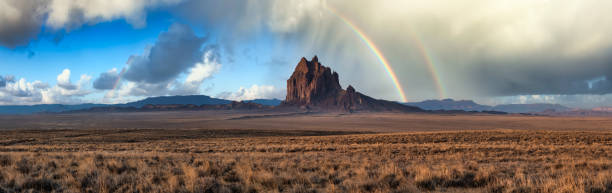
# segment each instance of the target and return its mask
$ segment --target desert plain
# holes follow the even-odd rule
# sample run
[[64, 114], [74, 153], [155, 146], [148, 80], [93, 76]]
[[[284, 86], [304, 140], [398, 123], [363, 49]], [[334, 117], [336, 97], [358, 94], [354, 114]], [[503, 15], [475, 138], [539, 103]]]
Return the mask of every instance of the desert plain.
[[48, 114], [0, 116], [0, 192], [588, 192], [612, 192], [612, 120], [608, 117], [556, 117], [517, 115], [400, 113], [275, 113], [240, 111], [163, 111], [157, 112]]

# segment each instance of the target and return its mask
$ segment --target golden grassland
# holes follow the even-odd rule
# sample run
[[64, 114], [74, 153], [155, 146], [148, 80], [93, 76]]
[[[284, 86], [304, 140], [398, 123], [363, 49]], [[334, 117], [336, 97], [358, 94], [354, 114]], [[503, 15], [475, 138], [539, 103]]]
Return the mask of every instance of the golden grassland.
[[[6, 127], [0, 134], [0, 192], [590, 192], [612, 192], [612, 132], [608, 118], [589, 118], [457, 115], [453, 116], [430, 115], [366, 114], [323, 116], [306, 115], [302, 116], [228, 120], [237, 115], [210, 116], [206, 118], [182, 117], [185, 129], [174, 123], [158, 126], [151, 120], [142, 120], [136, 115], [105, 115], [89, 118], [83, 115], [64, 115], [60, 118], [40, 116], [26, 123], [8, 122], [9, 118], [0, 118]], [[157, 121], [167, 123], [180, 117], [156, 115]], [[94, 128], [98, 122], [104, 128]], [[289, 128], [278, 128], [285, 123]], [[29, 119], [25, 116], [11, 119]], [[80, 121], [74, 124], [70, 119]], [[427, 131], [428, 124], [433, 130]]]

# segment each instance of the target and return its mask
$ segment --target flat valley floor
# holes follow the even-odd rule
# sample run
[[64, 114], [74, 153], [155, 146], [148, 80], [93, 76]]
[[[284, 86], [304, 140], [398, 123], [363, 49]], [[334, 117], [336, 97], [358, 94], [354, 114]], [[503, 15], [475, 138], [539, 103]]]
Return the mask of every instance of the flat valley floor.
[[612, 117], [555, 117], [512, 115], [397, 114], [393, 113], [317, 114], [216, 111], [54, 114], [13, 116], [0, 116], [0, 192], [590, 192], [612, 192]]

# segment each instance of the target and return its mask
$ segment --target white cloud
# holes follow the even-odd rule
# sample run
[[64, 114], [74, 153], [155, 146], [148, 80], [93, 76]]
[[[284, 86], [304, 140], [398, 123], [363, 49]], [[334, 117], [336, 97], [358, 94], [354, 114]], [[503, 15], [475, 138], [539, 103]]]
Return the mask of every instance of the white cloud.
[[182, 1], [180, 0], [29, 0], [25, 1], [21, 0], [4, 0], [0, 2], [0, 44], [12, 48], [19, 46], [27, 45], [31, 39], [35, 39], [41, 29], [41, 25], [45, 24], [51, 32], [64, 31], [68, 32], [87, 24], [95, 24], [101, 22], [119, 19], [124, 19], [129, 23], [135, 27], [144, 27], [146, 24], [146, 12], [151, 9], [162, 6], [169, 5], [173, 5]]
[[323, 1], [315, 0], [280, 0], [278, 1], [271, 1], [269, 16], [265, 18], [269, 27], [274, 31], [283, 33], [296, 31], [305, 24], [307, 18], [312, 17], [319, 17], [321, 16], [320, 12], [325, 11], [320, 8], [323, 8]]
[[219, 71], [222, 65], [217, 61], [217, 57], [214, 56], [215, 53], [211, 50], [209, 50], [203, 55], [202, 62], [197, 63], [194, 67], [190, 69], [188, 74], [185, 80], [184, 87], [186, 89], [199, 92], [199, 89], [203, 81], [211, 77], [211, 76]]
[[24, 104], [35, 104], [40, 103], [42, 99], [41, 90], [48, 89], [48, 84], [44, 83], [40, 81], [28, 82], [23, 77], [17, 81], [8, 83], [7, 83], [5, 87], [0, 89], [0, 104], [9, 105], [9, 104], [13, 105]]
[[81, 97], [90, 94], [91, 90], [88, 89], [88, 85], [90, 85], [91, 77], [85, 74], [81, 75], [79, 81], [74, 85], [70, 80], [70, 70], [65, 68], [57, 77], [57, 85], [50, 87], [49, 84], [37, 80], [29, 83], [26, 79], [21, 78], [17, 81], [7, 82], [5, 87], [0, 89], [0, 104], [24, 104], [28, 105], [33, 104], [50, 104], [54, 103], [71, 104], [82, 102]]
[[146, 10], [161, 5], [165, 5], [176, 4], [182, 0], [52, 0], [47, 9], [48, 17], [45, 24], [57, 29], [65, 27], [77, 27], [85, 23], [94, 23], [113, 20], [121, 18], [125, 18], [128, 22], [137, 27], [143, 27], [146, 23]]
[[[136, 26], [141, 27], [145, 25], [144, 16], [144, 10], [149, 7], [159, 4], [166, 4], [179, 2], [176, 0], [97, 0], [52, 0], [48, 8], [48, 18], [46, 22], [49, 26], [56, 28], [60, 28], [75, 22], [83, 23], [88, 21], [91, 22], [106, 21], [121, 18], [126, 18], [126, 20]], [[83, 20], [81, 21], [75, 21], [75, 19]]]
[[44, 83], [40, 81], [28, 82], [23, 78], [22, 78], [18, 81], [10, 83], [7, 83], [6, 87], [2, 90], [2, 91], [12, 96], [19, 97], [38, 97], [39, 93], [38, 92], [39, 90], [48, 88], [48, 84]]
[[73, 90], [77, 88], [77, 86], [71, 83], [70, 79], [70, 75], [71, 73], [69, 69], [64, 69], [57, 77], [57, 85], [62, 88], [68, 90]]
[[61, 104], [74, 104], [83, 101], [78, 98], [92, 93], [92, 91], [87, 88], [91, 81], [92, 77], [86, 74], [82, 74], [77, 84], [73, 84], [70, 80], [70, 69], [65, 69], [58, 76], [57, 81], [58, 81], [56, 86], [45, 89], [40, 90], [41, 95], [42, 99], [41, 103], [48, 104], [60, 103]]
[[274, 99], [272, 98], [280, 99], [284, 98], [285, 90], [276, 88], [277, 87], [266, 85], [253, 85], [249, 88], [240, 87], [237, 92], [224, 92], [217, 95], [216, 97], [231, 100], [242, 101], [242, 100], [265, 99]]

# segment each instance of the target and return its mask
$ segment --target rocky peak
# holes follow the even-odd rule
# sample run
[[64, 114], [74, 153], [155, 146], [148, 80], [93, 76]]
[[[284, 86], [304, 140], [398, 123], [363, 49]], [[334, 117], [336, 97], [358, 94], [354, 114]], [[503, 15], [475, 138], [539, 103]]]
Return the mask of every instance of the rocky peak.
[[349, 85], [346, 90], [342, 89], [339, 83], [338, 73], [334, 72], [328, 67], [321, 65], [316, 55], [309, 61], [305, 58], [301, 58], [292, 75], [287, 81], [287, 94], [286, 99], [280, 106], [298, 107], [312, 110], [327, 111], [342, 111], [346, 112], [363, 111], [394, 111], [411, 112], [422, 111], [419, 108], [406, 106], [393, 102], [374, 99], [358, 92], [353, 87]]
[[354, 88], [350, 85], [347, 87], [347, 93], [355, 93], [356, 92]]
[[287, 81], [287, 96], [285, 102], [287, 103], [304, 105], [316, 103], [320, 99], [327, 98], [325, 97], [333, 96], [341, 90], [342, 90], [338, 79], [338, 74], [334, 72], [328, 67], [322, 66], [318, 61], [317, 55], [315, 56], [309, 61], [303, 57], [296, 67], [294, 72], [291, 77]]

